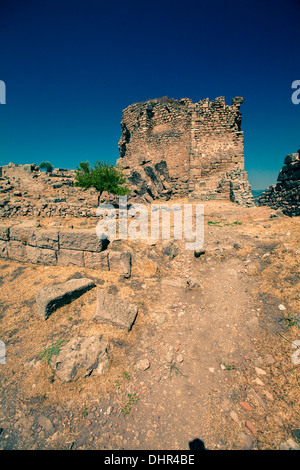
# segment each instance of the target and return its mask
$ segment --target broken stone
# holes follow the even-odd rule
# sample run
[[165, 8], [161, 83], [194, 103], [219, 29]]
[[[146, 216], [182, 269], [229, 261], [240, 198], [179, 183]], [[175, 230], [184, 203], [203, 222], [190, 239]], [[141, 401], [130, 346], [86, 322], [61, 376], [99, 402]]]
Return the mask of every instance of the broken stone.
[[239, 424], [240, 427], [241, 423], [238, 416], [237, 412], [233, 410], [231, 410], [229, 414], [233, 421], [234, 421], [238, 424]]
[[285, 442], [280, 443], [279, 449], [282, 450], [300, 450], [300, 444], [297, 444], [293, 439], [289, 439]]
[[177, 246], [174, 242], [170, 241], [167, 242], [163, 242], [162, 247], [162, 253], [169, 257], [170, 262], [172, 260], [178, 255], [179, 251]]
[[258, 377], [256, 378], [253, 380], [252, 379], [252, 383], [254, 383], [258, 385], [263, 386], [264, 384]]
[[104, 372], [109, 363], [109, 358], [108, 354], [109, 346], [107, 342], [103, 340], [102, 335], [95, 335], [97, 336], [83, 337], [76, 337], [60, 348], [59, 354], [52, 359], [51, 364], [55, 373], [62, 382], [69, 382], [77, 378], [98, 375]]
[[255, 370], [258, 375], [266, 375], [266, 372], [262, 369], [258, 367], [255, 367]]
[[253, 434], [256, 434], [257, 432], [257, 430], [254, 425], [251, 421], [247, 421], [246, 420], [245, 425]]
[[247, 434], [243, 432], [240, 432], [239, 435], [239, 439], [243, 442], [245, 446], [244, 449], [246, 450], [250, 450], [252, 448], [253, 444], [251, 437]]
[[119, 298], [117, 295], [108, 293], [98, 288], [97, 295], [97, 305], [95, 314], [93, 318], [94, 321], [109, 324], [130, 331], [137, 315], [138, 311], [137, 306], [129, 302]]
[[136, 364], [136, 368], [139, 370], [143, 370], [143, 371], [147, 370], [150, 366], [150, 364], [149, 360], [145, 358], [146, 359], [142, 359]]
[[42, 319], [47, 319], [54, 311], [60, 307], [69, 303], [80, 296], [85, 292], [89, 290], [95, 286], [94, 281], [86, 278], [80, 279], [72, 279], [61, 284], [57, 284], [47, 287], [43, 288], [39, 290], [36, 296], [36, 300], [38, 307], [38, 311]]
[[50, 420], [50, 419], [43, 415], [40, 415], [38, 418], [38, 423], [45, 431], [49, 432], [49, 433], [54, 431], [54, 428], [52, 423]]
[[126, 278], [129, 278], [131, 274], [131, 254], [128, 252], [109, 251], [109, 270], [118, 273]]
[[299, 443], [300, 443], [300, 429], [295, 429], [291, 431], [291, 433], [294, 439]]

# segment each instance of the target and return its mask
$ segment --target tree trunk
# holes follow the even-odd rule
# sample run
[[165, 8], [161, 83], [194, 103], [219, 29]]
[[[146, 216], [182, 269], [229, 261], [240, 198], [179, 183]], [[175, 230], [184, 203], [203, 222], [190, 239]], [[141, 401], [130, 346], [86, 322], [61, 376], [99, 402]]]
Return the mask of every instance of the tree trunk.
[[101, 191], [98, 196], [97, 206], [101, 205], [100, 204], [100, 199], [103, 192], [104, 191]]

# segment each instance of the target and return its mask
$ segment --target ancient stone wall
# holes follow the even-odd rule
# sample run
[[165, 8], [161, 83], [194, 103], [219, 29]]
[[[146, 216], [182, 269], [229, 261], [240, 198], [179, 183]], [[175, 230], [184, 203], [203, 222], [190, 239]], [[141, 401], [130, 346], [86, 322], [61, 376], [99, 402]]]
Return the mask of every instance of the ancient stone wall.
[[85, 201], [78, 203], [69, 203], [66, 198], [57, 198], [53, 197], [51, 198], [47, 198], [43, 201], [35, 202], [28, 200], [13, 201], [7, 197], [0, 200], [0, 218], [29, 217], [43, 217], [48, 218], [52, 217], [69, 218], [89, 218], [93, 217], [96, 221], [96, 207], [91, 207], [87, 205]]
[[266, 205], [271, 207], [274, 209], [281, 209], [283, 213], [289, 216], [295, 216], [300, 215], [300, 148], [297, 153], [287, 155], [284, 161], [284, 164], [278, 175], [277, 184], [272, 185], [264, 191], [258, 200], [258, 205]]
[[15, 225], [3, 224], [0, 227], [0, 257], [11, 259], [16, 261], [55, 266], [76, 266], [105, 271], [110, 271], [117, 272], [125, 277], [129, 277], [131, 272], [131, 254], [125, 251], [122, 252], [105, 250], [107, 242], [98, 238], [94, 230], [78, 230], [64, 231], [55, 229], [30, 227], [25, 224], [17, 224]]
[[[230, 171], [239, 171], [241, 186], [244, 190], [237, 199], [239, 203], [253, 204], [251, 190], [244, 167], [243, 133], [241, 129], [241, 114], [239, 109], [243, 100], [239, 97], [233, 98], [231, 106], [226, 105], [224, 97], [218, 98], [211, 102], [207, 99], [194, 104], [190, 99], [173, 100], [165, 97], [131, 105], [124, 110], [121, 125], [121, 137], [119, 143], [120, 158], [117, 163], [122, 167], [133, 188], [134, 195], [143, 197], [147, 202], [160, 197], [169, 198], [173, 195], [188, 196], [192, 199], [208, 200], [213, 199], [230, 199], [234, 191], [230, 184]], [[223, 184], [225, 178], [228, 184]]]

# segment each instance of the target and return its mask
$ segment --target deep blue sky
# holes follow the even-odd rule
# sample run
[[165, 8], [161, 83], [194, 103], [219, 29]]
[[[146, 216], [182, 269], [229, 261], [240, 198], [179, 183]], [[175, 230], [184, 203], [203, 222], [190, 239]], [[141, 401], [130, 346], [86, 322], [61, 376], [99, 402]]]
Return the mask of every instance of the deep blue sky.
[[0, 0], [0, 79], [6, 83], [6, 105], [0, 105], [0, 164], [17, 163], [38, 163], [47, 159], [56, 167], [75, 168], [81, 160], [115, 162], [118, 157], [118, 143], [123, 109], [134, 102], [165, 96], [177, 99], [188, 97], [194, 101], [225, 96], [228, 105], [235, 96], [244, 96], [242, 128], [245, 134], [245, 163], [253, 189], [262, 189], [275, 182], [286, 154], [297, 151], [300, 146], [300, 106], [292, 103], [292, 81], [300, 79], [300, 4], [298, 0], [180, 0], [123, 1], [81, 0]]

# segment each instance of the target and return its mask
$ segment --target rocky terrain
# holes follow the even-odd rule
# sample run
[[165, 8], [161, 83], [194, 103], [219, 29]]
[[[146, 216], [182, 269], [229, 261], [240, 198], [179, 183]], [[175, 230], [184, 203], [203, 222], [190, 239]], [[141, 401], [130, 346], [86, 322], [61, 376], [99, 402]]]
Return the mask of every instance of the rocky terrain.
[[[299, 295], [300, 291], [299, 252], [299, 217], [290, 218], [267, 207], [245, 207], [229, 201], [204, 201], [204, 245], [200, 251], [186, 250], [185, 240], [114, 240], [99, 252], [107, 261], [90, 264], [82, 263], [71, 248], [65, 261], [54, 264], [33, 254], [48, 249], [56, 254], [61, 240], [47, 237], [53, 248], [45, 248], [45, 234], [55, 231], [67, 241], [70, 234], [93, 231], [98, 219], [95, 215], [96, 193], [83, 191], [68, 184], [71, 175], [57, 170], [51, 175], [41, 174], [34, 178], [30, 169], [28, 178], [2, 174], [2, 227], [10, 226], [8, 232], [1, 230], [2, 242], [24, 248], [25, 258], [14, 259], [2, 248], [1, 275], [0, 337], [2, 348], [1, 365], [0, 449], [188, 449], [192, 440], [199, 438], [208, 449], [299, 449]], [[79, 246], [85, 259], [97, 252], [93, 244]], [[187, 198], [176, 198], [166, 204], [187, 203]], [[30, 237], [18, 238], [23, 229]]]

